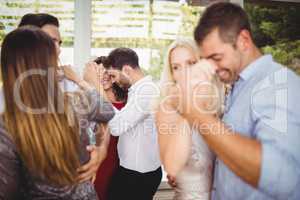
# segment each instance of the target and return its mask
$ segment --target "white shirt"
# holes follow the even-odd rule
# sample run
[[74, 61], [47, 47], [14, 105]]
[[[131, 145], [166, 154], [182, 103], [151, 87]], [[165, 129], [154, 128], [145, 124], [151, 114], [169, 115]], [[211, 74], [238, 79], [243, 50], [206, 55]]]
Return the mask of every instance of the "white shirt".
[[142, 173], [150, 172], [155, 170], [160, 167], [161, 163], [160, 163], [157, 133], [155, 125], [154, 114], [152, 107], [153, 100], [159, 96], [159, 89], [150, 76], [147, 76], [138, 81], [129, 88], [127, 104], [120, 111], [116, 110], [116, 114], [109, 123], [109, 127], [112, 135], [119, 136], [118, 149], [118, 153], [120, 160], [120, 164], [122, 167]]
[[0, 90], [0, 114], [3, 114], [5, 110], [5, 102], [4, 91], [2, 90], [4, 90], [2, 85], [1, 83]]

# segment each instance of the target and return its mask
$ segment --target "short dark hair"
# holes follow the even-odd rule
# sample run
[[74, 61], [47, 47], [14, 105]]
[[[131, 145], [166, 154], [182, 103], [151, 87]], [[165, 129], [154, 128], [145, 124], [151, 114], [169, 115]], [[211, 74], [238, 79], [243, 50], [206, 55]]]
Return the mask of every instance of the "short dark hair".
[[20, 27], [26, 25], [31, 25], [36, 26], [42, 28], [43, 26], [48, 24], [53, 25], [59, 27], [59, 23], [58, 19], [54, 16], [46, 13], [39, 13], [35, 14], [33, 13], [29, 13], [25, 15], [21, 18], [20, 24], [17, 26]]
[[129, 48], [120, 47], [122, 48], [117, 48], [110, 52], [110, 53], [107, 58], [107, 64], [108, 64], [113, 68], [120, 70], [122, 70], [122, 69], [124, 65], [128, 65], [132, 67], [133, 68], [139, 68], [139, 61], [137, 53], [133, 50]]
[[223, 2], [215, 3], [208, 7], [200, 18], [198, 23], [194, 31], [194, 38], [196, 42], [200, 45], [209, 33], [210, 34], [213, 30], [218, 29], [220, 37], [223, 42], [235, 44], [237, 37], [242, 30], [248, 30], [252, 36], [251, 30], [250, 23], [247, 15], [243, 8], [238, 5], [233, 3]]
[[109, 67], [107, 56], [99, 56], [101, 57], [97, 57], [94, 61], [96, 63], [99, 65], [99, 64], [103, 64], [104, 68], [108, 69]]
[[[128, 94], [128, 90], [126, 89], [121, 88], [117, 83], [113, 83], [112, 86], [112, 91], [114, 94], [117, 101], [126, 101], [127, 99]], [[108, 62], [108, 58], [105, 56], [99, 56], [101, 57], [97, 57], [94, 61], [95, 62], [99, 65], [99, 64], [103, 64], [103, 66], [105, 69], [109, 69], [110, 67], [109, 63]]]

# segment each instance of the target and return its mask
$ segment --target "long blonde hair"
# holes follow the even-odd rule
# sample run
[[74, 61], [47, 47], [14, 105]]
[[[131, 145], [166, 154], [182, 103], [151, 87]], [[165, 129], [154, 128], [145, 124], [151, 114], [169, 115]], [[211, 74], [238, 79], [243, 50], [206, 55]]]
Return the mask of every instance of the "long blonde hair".
[[[1, 55], [1, 68], [5, 101], [4, 123], [11, 137], [16, 145], [19, 154], [26, 167], [32, 176], [58, 185], [70, 185], [75, 183], [77, 175], [76, 169], [80, 166], [79, 155], [79, 135], [78, 127], [69, 127], [66, 111], [58, 112], [57, 109], [61, 104], [59, 97], [61, 94], [59, 88], [56, 74], [57, 64], [57, 56], [54, 43], [49, 36], [38, 28], [32, 27], [23, 27], [15, 30], [8, 34], [3, 41]], [[24, 79], [18, 90], [19, 100], [26, 106], [32, 109], [51, 108], [41, 113], [34, 113], [27, 109], [22, 109], [15, 94], [15, 87], [20, 77], [33, 69], [45, 72], [45, 75], [32, 75]], [[54, 73], [53, 80], [48, 80], [50, 72]]]

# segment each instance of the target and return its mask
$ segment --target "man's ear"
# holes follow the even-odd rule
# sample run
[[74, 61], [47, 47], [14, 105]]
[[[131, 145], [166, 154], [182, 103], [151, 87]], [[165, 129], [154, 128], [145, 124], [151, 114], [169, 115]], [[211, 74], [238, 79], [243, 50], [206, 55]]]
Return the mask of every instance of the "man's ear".
[[122, 73], [123, 72], [126, 74], [130, 74], [132, 70], [133, 70], [131, 66], [127, 65], [124, 65], [122, 69]]
[[249, 31], [247, 30], [242, 30], [239, 34], [237, 40], [237, 47], [242, 50], [244, 51], [248, 49], [249, 49], [249, 48], [253, 43], [251, 35]]

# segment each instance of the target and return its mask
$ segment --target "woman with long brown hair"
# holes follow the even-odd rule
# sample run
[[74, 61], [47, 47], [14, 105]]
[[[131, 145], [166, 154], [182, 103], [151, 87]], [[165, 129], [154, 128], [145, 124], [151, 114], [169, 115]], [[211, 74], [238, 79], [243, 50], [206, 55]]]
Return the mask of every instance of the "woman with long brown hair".
[[64, 106], [64, 94], [58, 89], [57, 72], [57, 55], [54, 44], [50, 37], [38, 28], [32, 27], [21, 27], [8, 34], [3, 41], [1, 53], [1, 68], [5, 101], [5, 110], [0, 130], [0, 199], [98, 199], [92, 184], [89, 180], [78, 184], [78, 169], [86, 160], [85, 147], [81, 140], [82, 136], [86, 135], [85, 130], [80, 124], [84, 121], [106, 122], [113, 117], [113, 110], [111, 105], [94, 89], [84, 82], [80, 85], [85, 89], [86, 110], [82, 110], [72, 109], [75, 113], [73, 120], [80, 116], [86, 116], [80, 119], [80, 123], [70, 123], [69, 110], [70, 106]]

